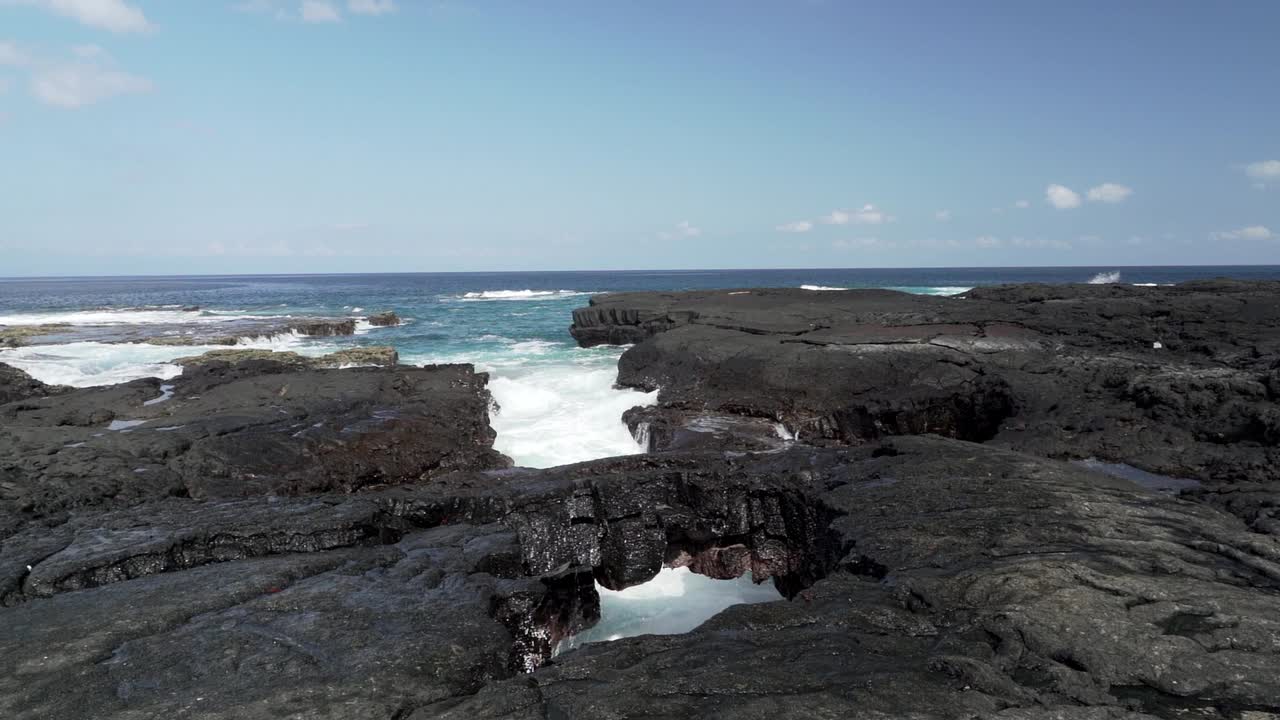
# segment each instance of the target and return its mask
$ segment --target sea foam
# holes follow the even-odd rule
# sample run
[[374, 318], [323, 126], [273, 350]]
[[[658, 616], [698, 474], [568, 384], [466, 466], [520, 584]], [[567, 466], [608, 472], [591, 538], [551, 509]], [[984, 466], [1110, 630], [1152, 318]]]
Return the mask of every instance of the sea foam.
[[278, 315], [256, 315], [235, 311], [211, 311], [158, 308], [139, 308], [54, 311], [0, 315], [0, 325], [19, 326], [54, 324], [66, 324], [79, 326], [118, 325], [136, 325], [210, 323], [220, 323], [252, 319], [257, 320], [289, 317]]
[[565, 363], [546, 363], [527, 367], [495, 368], [489, 387], [499, 410], [491, 416], [491, 424], [497, 433], [495, 448], [513, 458], [518, 465], [530, 467], [548, 467], [606, 457], [641, 453], [645, 449], [631, 434], [620, 418], [632, 406], [654, 404], [657, 394], [614, 389], [616, 371], [612, 366], [586, 367]]
[[477, 292], [468, 292], [460, 297], [464, 300], [540, 300], [566, 298], [592, 294], [587, 292], [568, 290], [540, 290], [525, 289], [521, 290], [489, 290]]
[[[147, 377], [170, 379], [181, 374], [183, 368], [170, 362], [179, 357], [199, 355], [210, 350], [227, 350], [225, 345], [168, 346], [132, 343], [75, 342], [57, 345], [39, 345], [0, 350], [0, 361], [21, 369], [40, 381], [52, 384], [85, 387], [121, 383]], [[336, 346], [305, 341], [299, 335], [287, 334], [270, 338], [243, 340], [234, 347], [252, 349], [289, 350], [306, 355], [319, 355], [336, 350]]]

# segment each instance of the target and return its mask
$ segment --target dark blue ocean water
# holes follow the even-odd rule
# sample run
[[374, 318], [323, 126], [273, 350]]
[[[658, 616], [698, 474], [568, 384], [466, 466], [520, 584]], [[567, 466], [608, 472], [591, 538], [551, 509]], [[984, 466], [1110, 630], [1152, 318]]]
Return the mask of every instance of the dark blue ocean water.
[[[465, 348], [487, 334], [515, 339], [566, 342], [571, 308], [586, 302], [581, 293], [740, 287], [784, 287], [897, 288], [912, 292], [949, 294], [963, 288], [1014, 282], [1054, 283], [1114, 279], [1127, 283], [1173, 283], [1192, 279], [1218, 277], [1280, 280], [1280, 266], [1219, 266], [1213, 267], [871, 269], [638, 271], [610, 272], [464, 273], [415, 274], [22, 279], [0, 280], [0, 325], [10, 315], [91, 309], [197, 305], [208, 310], [254, 314], [347, 315], [356, 307], [371, 311], [394, 309], [419, 321], [397, 332], [377, 335], [377, 342], [392, 340], [405, 351], [438, 353]], [[496, 291], [535, 291], [507, 298], [493, 297]], [[490, 297], [468, 298], [467, 294], [489, 293]]]
[[[354, 337], [317, 339], [284, 336], [252, 345], [315, 355], [352, 345], [394, 345], [408, 363], [469, 362], [492, 374], [491, 389], [502, 408], [492, 421], [499, 434], [499, 448], [528, 465], [546, 465], [635, 451], [635, 444], [618, 420], [623, 410], [646, 399], [636, 393], [613, 390], [618, 348], [577, 349], [567, 332], [572, 310], [597, 292], [759, 287], [894, 288], [916, 293], [951, 294], [976, 286], [1017, 282], [1110, 282], [1163, 284], [1208, 277], [1280, 279], [1280, 266], [1250, 267], [1007, 268], [574, 272], [27, 279], [0, 280], [0, 325], [66, 322], [74, 324], [219, 323], [238, 316], [360, 316], [393, 309], [407, 321], [397, 328], [364, 328]], [[145, 376], [169, 377], [180, 371], [169, 360], [211, 349], [77, 342], [0, 351], [0, 360], [21, 367], [44, 381], [84, 386], [117, 382]]]

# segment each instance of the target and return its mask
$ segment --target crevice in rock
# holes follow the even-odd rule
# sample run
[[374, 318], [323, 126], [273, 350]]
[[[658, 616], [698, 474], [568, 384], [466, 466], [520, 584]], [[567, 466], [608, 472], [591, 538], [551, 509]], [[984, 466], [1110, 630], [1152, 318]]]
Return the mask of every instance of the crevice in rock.
[[[554, 568], [560, 553], [572, 552], [577, 558], [592, 559], [587, 563], [569, 561], [553, 572], [540, 576], [542, 588], [514, 593], [495, 604], [491, 613], [511, 631], [514, 638], [511, 667], [528, 673], [548, 662], [558, 642], [597, 623], [600, 618], [600, 598], [595, 585], [617, 592], [650, 581], [664, 568], [684, 568], [712, 579], [731, 580], [749, 572], [757, 583], [771, 580], [782, 598], [792, 599], [837, 568], [849, 548], [831, 526], [838, 513], [806, 493], [778, 488], [767, 491], [708, 492], [696, 484], [673, 479], [660, 484], [666, 499], [652, 499], [644, 511], [611, 516], [602, 509], [610, 504], [608, 497], [575, 497], [555, 526], [544, 517], [523, 520], [521, 536], [522, 553]], [[883, 577], [887, 569], [869, 560], [858, 571], [873, 577]], [[584, 510], [585, 500], [593, 500], [594, 510]], [[567, 536], [576, 539], [572, 544], [561, 544]]]
[[564, 639], [596, 623], [600, 619], [599, 599], [591, 573], [587, 571], [571, 571], [558, 576], [541, 578], [541, 588], [520, 591], [495, 599], [491, 608], [491, 615], [508, 629], [513, 638], [507, 668], [513, 672], [532, 672], [548, 660], [557, 644]]

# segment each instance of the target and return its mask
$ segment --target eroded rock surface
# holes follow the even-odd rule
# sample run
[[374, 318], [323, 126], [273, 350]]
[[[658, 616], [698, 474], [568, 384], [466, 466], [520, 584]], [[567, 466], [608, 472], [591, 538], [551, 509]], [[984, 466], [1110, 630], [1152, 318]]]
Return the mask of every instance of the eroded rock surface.
[[676, 437], [702, 417], [732, 415], [777, 420], [804, 442], [855, 444], [887, 436], [930, 433], [1013, 448], [1053, 458], [1099, 458], [1170, 476], [1204, 481], [1203, 496], [1246, 519], [1257, 531], [1280, 532], [1280, 283], [1207, 281], [1169, 287], [1093, 286], [1009, 286], [973, 290], [960, 297], [928, 297], [883, 290], [812, 292], [801, 290], [706, 291], [682, 293], [623, 293], [593, 297], [591, 306], [574, 311], [573, 334], [582, 345], [637, 342], [619, 361], [619, 384], [661, 392], [658, 409], [650, 410], [650, 437]]
[[65, 391], [70, 389], [62, 386], [50, 385], [33, 378], [25, 371], [0, 362], [0, 405], [14, 401], [41, 397]]
[[235, 364], [264, 360], [295, 367], [319, 369], [358, 366], [396, 366], [399, 361], [398, 352], [392, 346], [361, 346], [344, 349], [318, 356], [304, 356], [294, 352], [257, 349], [232, 349], [208, 351], [200, 355], [177, 358], [171, 363], [185, 367], [217, 363]]
[[[971, 718], [1263, 717], [1280, 711], [1280, 549], [1274, 537], [1253, 533], [1231, 515], [1062, 463], [947, 439], [906, 437], [852, 448], [806, 448], [747, 455], [695, 452], [611, 459], [547, 470], [462, 471], [420, 483], [347, 495], [199, 500], [175, 497], [121, 509], [73, 511], [52, 527], [32, 523], [3, 542], [6, 607], [0, 615], [0, 715], [17, 718], [459, 718], [882, 717]], [[687, 635], [637, 637], [586, 647], [546, 660], [555, 639], [595, 620], [593, 579], [613, 588], [642, 582], [665, 562], [687, 564], [702, 572], [732, 574], [748, 567], [776, 582], [791, 600], [732, 608]]]
[[492, 449], [487, 376], [466, 365], [316, 370], [267, 357], [230, 362], [215, 360], [188, 366], [180, 377], [167, 381], [146, 379], [120, 385], [74, 390], [44, 397], [38, 394], [0, 406], [0, 538], [26, 520], [53, 522], [69, 509], [104, 504], [128, 504], [170, 496], [202, 498], [271, 494], [294, 495], [417, 481], [452, 470], [503, 467], [510, 462]]

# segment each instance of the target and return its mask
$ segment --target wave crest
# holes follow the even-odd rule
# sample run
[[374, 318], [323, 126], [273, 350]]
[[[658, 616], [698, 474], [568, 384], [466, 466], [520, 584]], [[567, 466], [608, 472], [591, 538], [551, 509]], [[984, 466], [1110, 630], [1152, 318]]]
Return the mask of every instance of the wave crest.
[[468, 292], [460, 297], [464, 300], [535, 300], [563, 298], [591, 294], [586, 292], [570, 290], [539, 290], [526, 289], [522, 290], [489, 290], [477, 292]]

